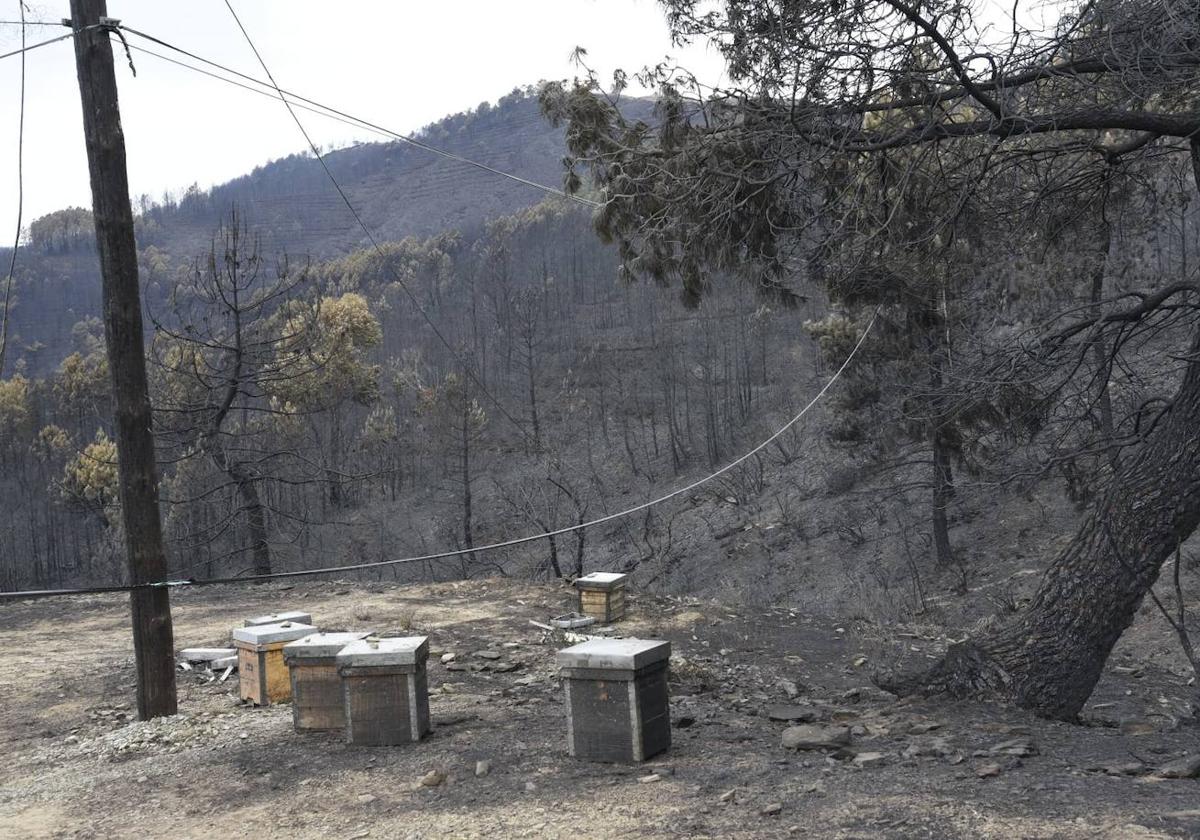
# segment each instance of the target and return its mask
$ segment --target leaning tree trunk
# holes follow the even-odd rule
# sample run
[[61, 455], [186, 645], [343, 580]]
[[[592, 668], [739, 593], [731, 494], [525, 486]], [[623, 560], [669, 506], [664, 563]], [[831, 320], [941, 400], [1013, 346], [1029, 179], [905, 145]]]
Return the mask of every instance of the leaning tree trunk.
[[1018, 619], [989, 636], [952, 645], [942, 660], [927, 672], [883, 681], [884, 687], [902, 693], [922, 692], [1009, 700], [1048, 718], [1074, 719], [1093, 690], [1112, 649], [1154, 583], [1164, 562], [1200, 523], [1200, 333], [1198, 327], [1183, 380], [1168, 413], [1133, 456], [1125, 457], [1104, 495], [1097, 500], [1073, 540], [1052, 562], [1031, 605]]

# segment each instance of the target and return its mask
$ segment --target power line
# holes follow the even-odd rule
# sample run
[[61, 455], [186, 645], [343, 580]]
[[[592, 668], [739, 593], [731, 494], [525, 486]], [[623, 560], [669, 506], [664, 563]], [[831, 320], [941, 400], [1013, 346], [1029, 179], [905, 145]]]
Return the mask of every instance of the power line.
[[[6, 358], [12, 292], [23, 218], [23, 152], [26, 84], [26, 58], [24, 50], [21, 54], [17, 160], [17, 210], [13, 249], [10, 258], [0, 318], [0, 377], [3, 376]], [[25, 6], [23, 0], [17, 0], [21, 19], [21, 43], [23, 50], [26, 46]]]
[[27, 46], [25, 42], [24, 32], [22, 32], [22, 48], [5, 53], [0, 54], [0, 60], [19, 55], [23, 56], [27, 53], [32, 51], [73, 37], [75, 33], [70, 33]]
[[472, 380], [496, 407], [524, 437], [530, 438], [523, 426], [488, 389], [461, 357], [424, 308], [415, 294], [397, 273], [391, 267], [379, 243], [330, 169], [323, 156], [303, 125], [289, 101], [279, 87], [253, 41], [239, 19], [230, 1], [225, 0], [226, 5], [250, 47], [292, 118], [345, 205], [368, 239], [395, 282], [403, 289], [423, 318], [462, 369], [465, 375]]
[[798, 423], [824, 396], [843, 374], [864, 344], [882, 308], [877, 306], [851, 351], [834, 373], [800, 411], [761, 443], [714, 472], [648, 501], [598, 518], [553, 530], [470, 548], [457, 549], [391, 560], [237, 577], [179, 580], [137, 585], [88, 587], [72, 589], [32, 590], [13, 592], [0, 592], [0, 600], [118, 592], [150, 587], [179, 587], [242, 583], [278, 579], [315, 576], [437, 560], [477, 553], [499, 550], [595, 527], [650, 509], [694, 490], [730, 471], [760, 453]]
[[[201, 56], [171, 43], [128, 26], [121, 25], [120, 29], [249, 82], [272, 90], [282, 98], [289, 97], [299, 103], [304, 103], [326, 112], [330, 115], [350, 120], [359, 127], [363, 127], [432, 153], [539, 190], [594, 208], [602, 207], [602, 203], [501, 170], [481, 162], [429, 144], [410, 135], [401, 133], [365, 119], [308, 98]], [[271, 76], [264, 63], [264, 70]]]
[[[496, 168], [484, 163], [432, 145], [409, 135], [393, 130], [290, 91], [284, 90], [254, 77], [201, 56], [176, 45], [123, 24], [111, 23], [95, 25], [79, 31], [95, 28], [119, 29], [157, 44], [163, 47], [263, 87], [271, 88], [282, 97], [286, 95], [298, 102], [319, 109], [332, 118], [339, 117], [358, 127], [367, 129], [432, 153], [533, 188], [594, 208], [602, 207], [602, 203]], [[73, 37], [71, 33], [0, 55], [1, 60]], [[134, 48], [165, 60], [171, 60], [152, 51], [130, 45]], [[204, 71], [181, 62], [172, 62], [199, 72]], [[63, 25], [47, 22], [35, 22], [39, 25]], [[0, 20], [0, 24], [13, 22]], [[223, 79], [233, 85], [233, 80]]]
[[[264, 90], [215, 73], [136, 44], [130, 44], [130, 49], [242, 89], [251, 93], [277, 100], [277, 94], [269, 90]], [[292, 102], [294, 107], [355, 128], [365, 129], [387, 139], [395, 139], [393, 134], [335, 114], [331, 112], [297, 102]]]
[[106, 29], [110, 30], [114, 28], [114, 24], [110, 23], [104, 23], [90, 25], [57, 37], [30, 45], [24, 45], [24, 34], [22, 48], [5, 53], [0, 54], [0, 60], [6, 59], [14, 56], [21, 55], [52, 44], [72, 38], [78, 33], [86, 32], [97, 29]]

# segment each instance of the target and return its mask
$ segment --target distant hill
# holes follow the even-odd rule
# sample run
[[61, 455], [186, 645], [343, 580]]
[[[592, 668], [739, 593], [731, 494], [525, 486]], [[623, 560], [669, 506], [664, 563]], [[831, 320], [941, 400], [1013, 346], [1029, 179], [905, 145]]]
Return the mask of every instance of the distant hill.
[[[411, 235], [428, 235], [451, 229], [470, 233], [486, 220], [530, 206], [545, 198], [545, 192], [401, 141], [368, 143], [328, 153], [323, 157], [377, 240], [396, 240]], [[235, 204], [245, 212], [250, 225], [262, 232], [266, 251], [302, 252], [328, 258], [369, 244], [316, 159], [306, 152], [271, 162], [208, 192], [190, 191], [175, 206], [151, 208], [143, 242], [175, 254], [203, 245], [222, 216]], [[541, 115], [532, 89], [514, 91], [494, 105], [452, 115], [422, 130], [417, 137], [425, 143], [517, 176], [557, 188], [562, 185], [563, 129], [552, 127]], [[649, 117], [650, 101], [628, 100], [631, 116]]]
[[[137, 206], [139, 249], [155, 247], [178, 265], [207, 250], [213, 232], [235, 205], [260, 239], [263, 254], [332, 258], [370, 244], [316, 159], [306, 151], [267, 163], [247, 174], [206, 191], [195, 188], [162, 203]], [[398, 141], [363, 144], [326, 153], [326, 162], [376, 239], [381, 242], [454, 230], [473, 235], [487, 220], [535, 205], [546, 196], [543, 191]], [[23, 359], [31, 372], [45, 372], [72, 350], [71, 325], [99, 313], [99, 273], [91, 236], [73, 237], [68, 230], [48, 247], [22, 247], [12, 319], [13, 361]], [[562, 184], [563, 129], [552, 127], [540, 114], [533, 89], [515, 90], [492, 105], [449, 116], [423, 129], [417, 136], [426, 143], [520, 177], [558, 188]], [[648, 119], [653, 105], [649, 100], [628, 99], [629, 116]], [[78, 221], [70, 210], [70, 223]]]

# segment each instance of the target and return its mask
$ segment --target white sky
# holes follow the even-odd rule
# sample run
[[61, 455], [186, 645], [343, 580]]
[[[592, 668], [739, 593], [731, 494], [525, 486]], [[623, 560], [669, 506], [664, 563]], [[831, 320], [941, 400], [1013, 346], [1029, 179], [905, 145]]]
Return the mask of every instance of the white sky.
[[[718, 80], [723, 62], [711, 47], [672, 48], [660, 7], [651, 0], [368, 0], [335, 3], [307, 0], [234, 0], [235, 9], [282, 87], [396, 130], [411, 132], [444, 116], [496, 99], [520, 85], [577, 75], [569, 55], [577, 45], [587, 48], [589, 65], [607, 75], [618, 66], [632, 72], [670, 55], [710, 84]], [[302, 149], [305, 143], [281, 104], [135, 52], [136, 79], [118, 51], [117, 72], [132, 195], [178, 190], [196, 181], [204, 188], [247, 172], [257, 165]], [[72, 43], [68, 40], [27, 53], [24, 226], [42, 214], [70, 205], [91, 206]], [[263, 75], [222, 0], [109, 0], [108, 13], [130, 26], [256, 77]], [[9, 245], [16, 220], [17, 125], [20, 59], [0, 60], [0, 244]], [[303, 111], [299, 114], [318, 145], [380, 138]], [[56, 21], [69, 15], [68, 2], [31, 0], [29, 19]], [[19, 28], [0, 25], [0, 54], [19, 47]], [[63, 28], [29, 27], [30, 43], [63, 34]], [[0, 21], [18, 18], [18, 0], [0, 0]]]

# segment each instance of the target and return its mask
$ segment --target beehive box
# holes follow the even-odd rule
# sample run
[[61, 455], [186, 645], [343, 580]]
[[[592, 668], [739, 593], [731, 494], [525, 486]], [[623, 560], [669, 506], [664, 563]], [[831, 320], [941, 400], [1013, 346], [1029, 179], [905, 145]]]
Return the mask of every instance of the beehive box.
[[631, 763], [643, 761], [669, 748], [671, 736], [667, 679], [671, 647], [667, 641], [596, 639], [559, 651], [557, 660], [564, 687], [570, 756], [593, 761]]
[[291, 698], [291, 686], [288, 668], [281, 649], [287, 644], [317, 632], [317, 628], [309, 625], [289, 622], [238, 628], [233, 631], [234, 645], [237, 649], [241, 699], [263, 706], [286, 701]]
[[248, 627], [287, 622], [298, 624], [313, 625], [311, 614], [300, 611], [289, 611], [260, 616], [245, 620], [244, 626]]
[[342, 687], [346, 727], [346, 741], [357, 745], [396, 745], [418, 741], [430, 731], [430, 721], [426, 669], [428, 650], [428, 637], [368, 638], [348, 644], [336, 657]]
[[337, 671], [336, 656], [346, 645], [370, 635], [371, 631], [316, 633], [283, 646], [283, 656], [290, 675], [294, 728], [299, 731], [339, 730], [345, 728], [345, 715], [341, 681]]
[[616, 573], [594, 572], [574, 580], [574, 585], [578, 591], [579, 601], [578, 611], [584, 615], [591, 616], [604, 623], [616, 621], [623, 617], [625, 612], [625, 592], [628, 575]]

